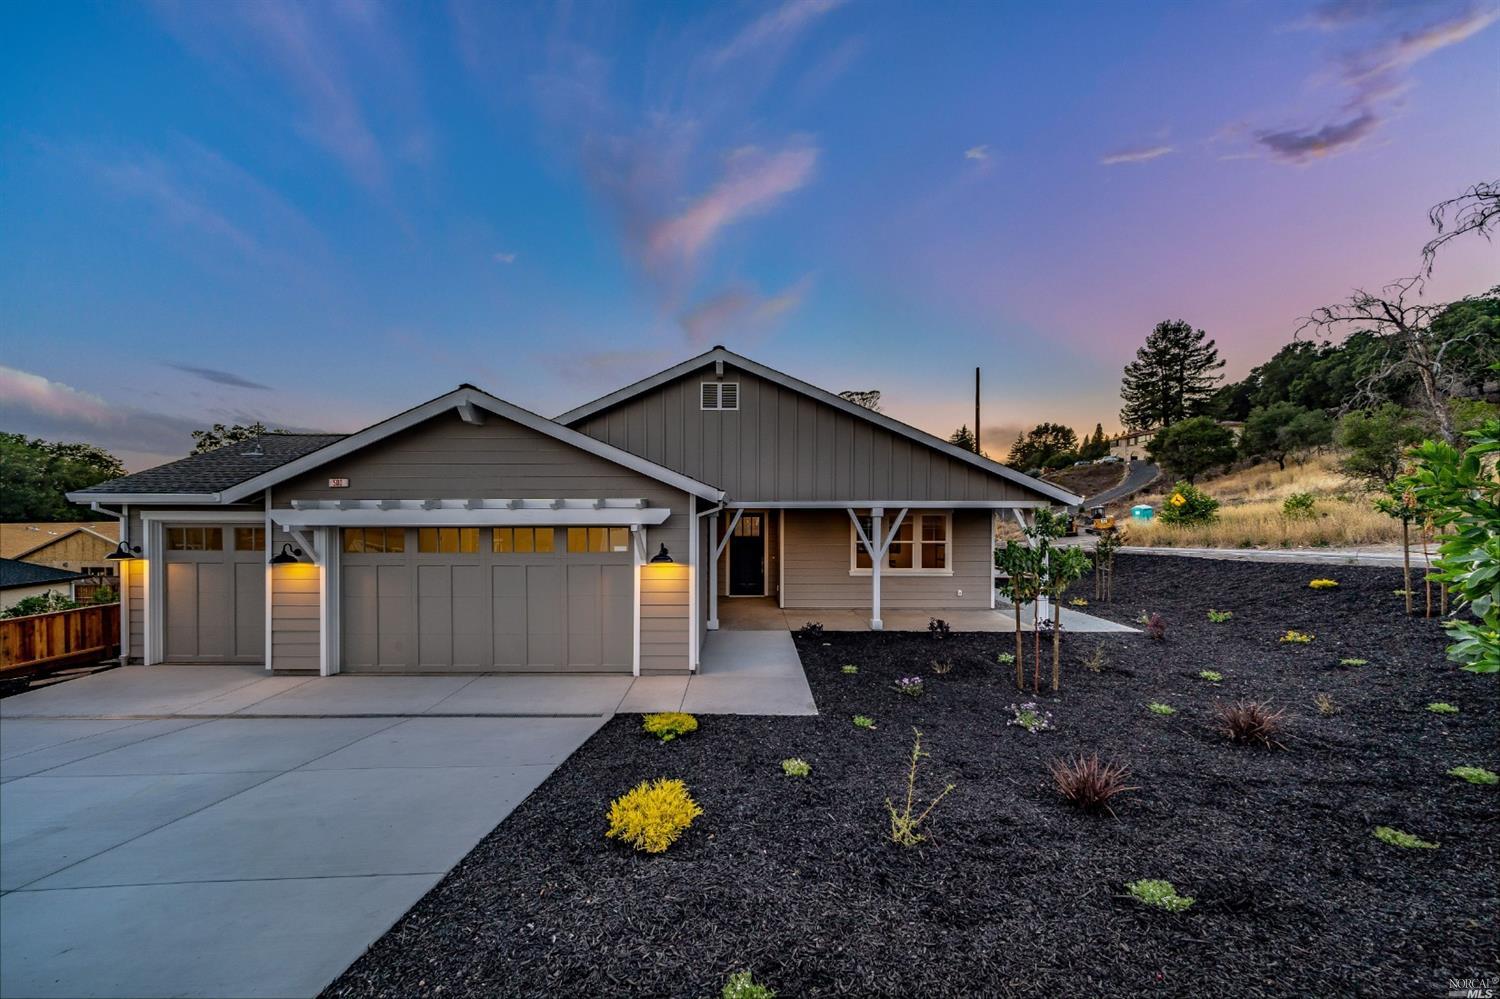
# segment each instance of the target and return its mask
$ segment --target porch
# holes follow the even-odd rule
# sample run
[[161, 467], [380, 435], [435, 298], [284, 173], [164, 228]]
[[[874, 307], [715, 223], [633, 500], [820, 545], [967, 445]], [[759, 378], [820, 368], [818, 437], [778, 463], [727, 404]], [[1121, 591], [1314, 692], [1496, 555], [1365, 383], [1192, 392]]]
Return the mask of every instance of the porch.
[[[774, 599], [748, 597], [722, 601], [719, 605], [719, 624], [722, 631], [796, 631], [808, 622], [819, 622], [828, 631], [870, 631], [870, 608], [779, 608]], [[1014, 612], [1011, 605], [997, 597], [995, 609], [929, 608], [887, 608], [881, 613], [885, 631], [925, 631], [933, 617], [947, 622], [955, 632], [1008, 632], [1014, 630]], [[1137, 629], [1065, 607], [1061, 611], [1064, 632], [1131, 633]], [[1031, 612], [1028, 604], [1023, 610], [1023, 631], [1031, 631]]]

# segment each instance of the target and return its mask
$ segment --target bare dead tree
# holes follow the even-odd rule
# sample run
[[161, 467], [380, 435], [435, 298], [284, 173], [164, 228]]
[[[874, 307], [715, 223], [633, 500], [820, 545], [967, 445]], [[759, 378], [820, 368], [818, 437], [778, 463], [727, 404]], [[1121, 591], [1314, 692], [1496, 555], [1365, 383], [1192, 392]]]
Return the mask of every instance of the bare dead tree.
[[1423, 276], [1431, 276], [1438, 249], [1451, 240], [1467, 233], [1476, 232], [1490, 240], [1492, 230], [1500, 224], [1500, 180], [1477, 183], [1458, 196], [1439, 203], [1430, 210], [1429, 217], [1437, 233], [1422, 249]]

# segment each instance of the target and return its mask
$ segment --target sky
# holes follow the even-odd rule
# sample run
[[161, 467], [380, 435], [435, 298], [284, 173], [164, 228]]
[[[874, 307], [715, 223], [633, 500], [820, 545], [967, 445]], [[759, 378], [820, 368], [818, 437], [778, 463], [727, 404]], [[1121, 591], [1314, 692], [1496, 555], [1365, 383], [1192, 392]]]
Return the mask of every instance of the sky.
[[[973, 367], [984, 369], [984, 445], [1002, 456], [1018, 429], [1044, 421], [1117, 429], [1119, 373], [1157, 321], [1182, 317], [1215, 338], [1235, 379], [1287, 342], [1309, 310], [1415, 272], [1431, 206], [1500, 171], [1500, 0], [985, 4], [851, 0], [739, 3], [255, 2], [29, 3], [0, 4], [0, 430], [104, 445], [137, 469], [186, 454], [195, 427], [257, 420], [289, 429], [355, 430], [468, 381], [549, 417], [719, 344], [830, 390], [880, 389], [887, 413], [942, 436], [972, 418]], [[1441, 302], [1500, 283], [1500, 248], [1472, 236], [1445, 247], [1426, 293]]]

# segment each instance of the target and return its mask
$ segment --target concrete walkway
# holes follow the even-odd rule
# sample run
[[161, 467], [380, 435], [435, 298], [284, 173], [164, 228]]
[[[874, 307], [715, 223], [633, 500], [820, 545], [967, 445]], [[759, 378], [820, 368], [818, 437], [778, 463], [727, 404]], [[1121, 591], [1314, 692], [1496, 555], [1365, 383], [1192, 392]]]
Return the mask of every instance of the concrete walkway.
[[[719, 608], [721, 627], [741, 632], [796, 631], [809, 621], [821, 623], [826, 631], [869, 631], [869, 609], [819, 608], [779, 609], [771, 598], [727, 598], [720, 601]], [[883, 609], [882, 622], [886, 631], [926, 631], [931, 620], [937, 618], [944, 620], [957, 632], [1006, 632], [1014, 630], [1014, 615], [1010, 605], [1002, 600], [995, 610], [915, 609]], [[1062, 624], [1067, 632], [1132, 633], [1135, 629], [1064, 606], [1062, 610]], [[1031, 630], [1030, 604], [1023, 609], [1023, 630]], [[715, 634], [733, 633], [727, 630]]]

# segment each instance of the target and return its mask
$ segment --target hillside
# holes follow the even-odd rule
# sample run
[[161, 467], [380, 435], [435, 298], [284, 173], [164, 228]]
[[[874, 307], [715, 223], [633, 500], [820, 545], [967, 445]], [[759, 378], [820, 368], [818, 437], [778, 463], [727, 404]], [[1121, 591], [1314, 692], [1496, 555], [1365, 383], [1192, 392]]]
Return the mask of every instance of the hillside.
[[1126, 472], [1126, 465], [1122, 463], [1070, 467], [1050, 472], [1042, 476], [1045, 481], [1053, 483], [1080, 496], [1088, 497], [1120, 484], [1124, 479]]

